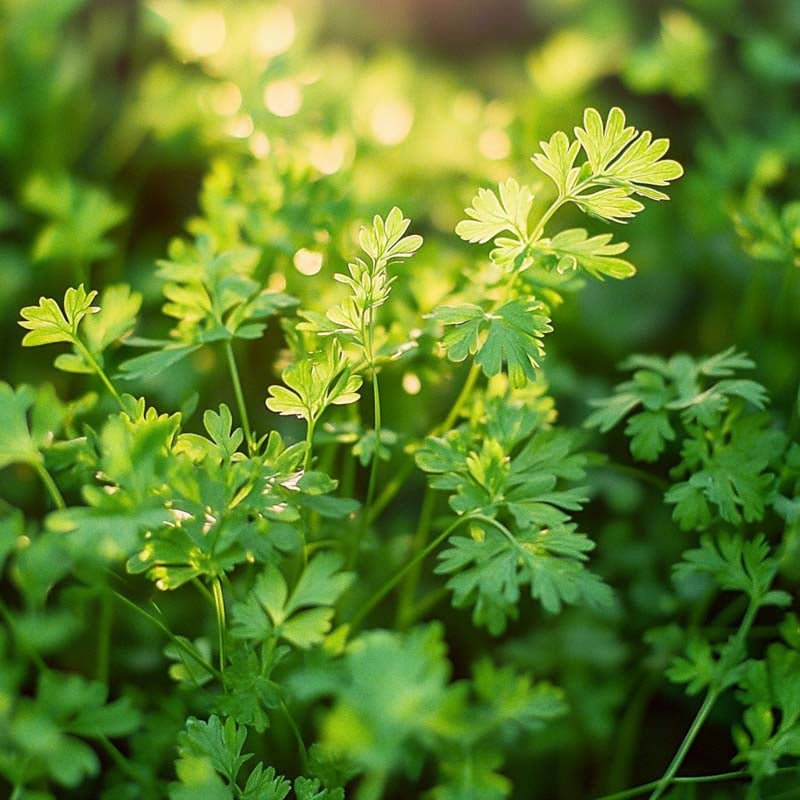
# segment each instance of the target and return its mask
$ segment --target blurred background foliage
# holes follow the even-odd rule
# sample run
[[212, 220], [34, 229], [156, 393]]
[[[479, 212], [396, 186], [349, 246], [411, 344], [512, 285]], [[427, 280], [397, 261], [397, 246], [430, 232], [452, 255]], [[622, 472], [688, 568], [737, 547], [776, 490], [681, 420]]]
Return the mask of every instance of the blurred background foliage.
[[[336, 0], [206, 2], [182, 0], [2, 0], [0, 7], [0, 344], [2, 378], [16, 384], [55, 381], [59, 397], [75, 396], [71, 375], [53, 375], [47, 357], [32, 357], [19, 348], [18, 308], [83, 281], [95, 288], [124, 281], [144, 295], [142, 336], [167, 332], [156, 265], [175, 236], [207, 234], [220, 249], [245, 244], [260, 248], [259, 273], [271, 287], [299, 297], [305, 308], [328, 309], [342, 294], [331, 275], [344, 269], [362, 220], [400, 204], [426, 243], [395, 288], [393, 318], [414, 324], [481, 262], [452, 232], [476, 189], [511, 176], [540, 180], [529, 160], [541, 138], [579, 123], [583, 107], [623, 106], [631, 123], [672, 138], [671, 155], [686, 167], [670, 201], [652, 208], [625, 231], [639, 275], [624, 283], [588, 285], [557, 310], [544, 371], [564, 423], [580, 424], [590, 399], [608, 392], [618, 361], [633, 351], [712, 353], [734, 344], [753, 356], [779, 414], [794, 403], [800, 335], [800, 113], [800, 3], [792, 0]], [[620, 591], [620, 611], [602, 620], [577, 609], [552, 619], [531, 607], [499, 644], [471, 627], [465, 615], [448, 610], [448, 642], [457, 677], [465, 672], [471, 655], [488, 647], [566, 688], [572, 714], [507, 769], [529, 797], [578, 797], [651, 779], [691, 719], [679, 690], [657, 685], [670, 653], [647, 645], [643, 637], [693, 600], [671, 589], [666, 575], [687, 543], [649, 486], [608, 474], [597, 477], [585, 526], [598, 542], [597, 569]], [[445, 362], [424, 357], [424, 348], [386, 371], [386, 419], [406, 436], [421, 435], [440, 418], [458, 381]], [[201, 409], [231, 400], [222, 365], [205, 349], [158, 379], [132, 388], [149, 392], [163, 411], [184, 408], [198, 389]], [[268, 413], [262, 401], [282, 359], [280, 333], [273, 328], [242, 352], [244, 382], [257, 430], [297, 430]], [[719, 707], [686, 764], [709, 772], [726, 770], [732, 753], [729, 708]], [[22, 467], [3, 471], [4, 499], [38, 515], [36, 478]], [[420, 502], [413, 491], [402, 496], [385, 522], [387, 546], [403, 547], [404, 523]], [[135, 672], [147, 659], [129, 643], [117, 665]], [[291, 739], [271, 759], [290, 761]], [[185, 718], [179, 707], [171, 713], [176, 730]], [[57, 635], [79, 636], [70, 622]], [[733, 788], [704, 796], [733, 797]]]

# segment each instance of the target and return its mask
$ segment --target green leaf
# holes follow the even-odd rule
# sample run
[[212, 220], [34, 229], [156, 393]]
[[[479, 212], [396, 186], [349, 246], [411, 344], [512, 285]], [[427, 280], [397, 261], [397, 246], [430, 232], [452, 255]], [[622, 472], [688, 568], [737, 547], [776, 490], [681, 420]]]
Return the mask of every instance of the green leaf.
[[574, 198], [574, 202], [583, 211], [591, 216], [608, 221], [619, 222], [632, 218], [644, 208], [643, 204], [632, 198], [626, 190], [618, 187], [614, 187], [583, 194]]
[[[616, 107], [611, 109], [604, 125], [599, 113], [593, 108], [585, 109], [584, 126], [575, 128], [576, 139], [572, 143], [564, 132], [556, 132], [548, 142], [540, 142], [541, 152], [531, 159], [556, 185], [560, 200], [573, 202], [584, 212], [608, 221], [621, 222], [636, 215], [644, 206], [631, 195], [638, 195], [655, 200], [669, 199], [665, 193], [651, 187], [667, 185], [684, 174], [679, 162], [663, 158], [669, 147], [668, 139], [653, 139], [651, 132], [645, 131], [640, 134], [626, 123], [624, 112]], [[587, 160], [580, 166], [574, 165], [582, 147]]]
[[535, 154], [532, 158], [533, 163], [555, 183], [561, 197], [569, 196], [577, 184], [580, 171], [578, 167], [573, 166], [580, 151], [580, 143], [576, 140], [571, 143], [564, 132], [559, 131], [553, 134], [548, 142], [543, 141], [539, 143], [542, 152]]
[[546, 334], [552, 331], [549, 318], [544, 314], [545, 307], [537, 301], [517, 299], [509, 302], [494, 311], [485, 312], [480, 306], [468, 304], [456, 307], [441, 306], [430, 316], [445, 325], [444, 343], [449, 359], [458, 362], [463, 361], [469, 355], [476, 355], [475, 362], [482, 367], [484, 374], [490, 377], [498, 374], [505, 368], [508, 372], [512, 385], [519, 388], [536, 378], [535, 368], [539, 366], [538, 359], [544, 355], [542, 340]]
[[410, 220], [405, 218], [399, 208], [393, 207], [384, 221], [380, 216], [374, 215], [372, 227], [362, 226], [359, 235], [359, 242], [361, 247], [374, 262], [383, 262], [387, 264], [397, 260], [410, 257], [419, 249], [423, 241], [421, 236], [416, 235], [404, 236], [410, 224]]
[[319, 553], [308, 564], [291, 593], [282, 574], [274, 565], [269, 565], [258, 579], [248, 601], [234, 605], [232, 636], [262, 642], [274, 637], [285, 640], [302, 649], [321, 644], [331, 627], [335, 603], [352, 582], [354, 574], [340, 571], [343, 562], [339, 556], [329, 553]]
[[[523, 435], [506, 444], [483, 432], [479, 432], [480, 442], [472, 449], [467, 447], [460, 434], [452, 434], [446, 438], [429, 437], [416, 454], [417, 465], [423, 470], [434, 474], [430, 487], [451, 491], [450, 505], [459, 514], [480, 513], [492, 517], [502, 508], [507, 509], [520, 527], [556, 525], [570, 520], [566, 511], [577, 511], [586, 500], [584, 487], [567, 486], [567, 482], [581, 481], [584, 477], [585, 456], [574, 452], [574, 436], [563, 430], [522, 431]], [[505, 452], [515, 449], [515, 455], [509, 459]]]
[[140, 715], [125, 698], [106, 704], [108, 688], [100, 682], [90, 682], [76, 674], [65, 674], [50, 670], [40, 675], [35, 697], [18, 697], [7, 710], [4, 722], [4, 757], [14, 764], [25, 765], [25, 782], [34, 782], [47, 776], [63, 787], [76, 787], [86, 778], [98, 774], [100, 764], [95, 752], [81, 739], [103, 736], [115, 737], [130, 734], [140, 726]]
[[273, 767], [264, 768], [260, 762], [249, 775], [245, 787], [240, 796], [242, 800], [284, 800], [291, 790], [291, 784], [283, 776], [277, 775]]
[[[763, 387], [754, 381], [729, 377], [735, 370], [751, 368], [754, 363], [745, 355], [730, 348], [713, 356], [697, 360], [680, 353], [667, 360], [650, 356], [633, 356], [625, 361], [623, 368], [635, 370], [631, 380], [619, 384], [611, 397], [590, 401], [596, 409], [586, 420], [585, 425], [607, 432], [640, 406], [645, 409], [629, 418], [625, 431], [631, 438], [631, 452], [638, 459], [654, 462], [665, 449], [666, 442], [676, 439], [675, 430], [669, 418], [669, 412], [680, 411], [680, 418], [686, 427], [695, 423], [713, 429], [729, 409], [733, 399], [740, 398], [757, 409], [763, 409], [768, 399]], [[708, 380], [714, 378], [723, 378], [714, 382]]]
[[201, 757], [208, 757], [213, 768], [227, 779], [230, 783], [234, 783], [241, 768], [253, 755], [241, 753], [247, 735], [246, 728], [237, 726], [233, 720], [229, 719], [223, 724], [217, 716], [213, 715], [205, 722], [191, 716], [186, 723], [186, 730], [179, 735], [180, 754]]
[[96, 313], [101, 310], [91, 304], [97, 294], [94, 290], [87, 294], [82, 283], [77, 289], [73, 288], [67, 289], [61, 309], [56, 301], [50, 298], [41, 297], [38, 306], [27, 306], [20, 311], [23, 320], [18, 324], [29, 331], [22, 340], [22, 346], [35, 346], [52, 343], [63, 342], [74, 343], [77, 339], [78, 326], [87, 315]]
[[623, 242], [611, 244], [612, 234], [605, 234], [589, 237], [585, 229], [569, 229], [556, 234], [552, 239], [542, 238], [534, 244], [534, 262], [548, 270], [554, 270], [561, 274], [580, 269], [601, 280], [605, 277], [623, 279], [635, 275], [635, 267], [627, 261], [616, 256], [628, 250], [628, 244]]
[[332, 343], [324, 349], [316, 352], [284, 368], [282, 378], [286, 386], [270, 386], [266, 405], [271, 411], [288, 416], [296, 416], [314, 423], [330, 405], [345, 405], [358, 401], [362, 377], [352, 374], [350, 366], [338, 344]]
[[707, 522], [708, 516], [698, 499], [698, 493], [717, 508], [722, 520], [738, 525], [742, 520], [753, 522], [762, 519], [776, 476], [767, 470], [774, 458], [782, 453], [785, 446], [783, 433], [767, 427], [771, 421], [760, 414], [739, 418], [727, 437], [717, 436], [709, 453], [706, 441], [701, 438], [689, 439], [684, 443], [682, 469], [692, 471], [688, 481], [675, 484], [665, 495], [667, 503], [676, 503], [675, 516], [684, 530], [695, 524]]
[[237, 452], [243, 441], [244, 437], [241, 428], [233, 429], [233, 421], [231, 412], [227, 405], [220, 404], [218, 413], [209, 409], [204, 412], [203, 419], [204, 425], [209, 435], [225, 460], [230, 461]]
[[507, 618], [516, 618], [521, 587], [528, 586], [532, 597], [539, 600], [547, 612], [556, 613], [566, 604], [580, 603], [599, 608], [608, 607], [613, 599], [609, 587], [583, 566], [587, 552], [594, 548], [594, 543], [570, 525], [525, 532], [517, 536], [506, 535], [492, 527], [481, 523], [475, 526], [472, 538], [454, 536], [449, 541], [450, 547], [441, 553], [436, 573], [452, 575], [447, 584], [453, 592], [453, 602], [456, 607], [474, 606], [473, 618], [476, 624], [485, 625], [493, 635], [499, 635], [505, 629]]
[[584, 113], [584, 127], [575, 127], [575, 134], [576, 138], [584, 150], [593, 173], [600, 174], [604, 172], [610, 163], [636, 136], [636, 129], [632, 126], [627, 126], [624, 112], [619, 107], [615, 107], [610, 110], [604, 126], [600, 113], [594, 108], [587, 108]]
[[667, 441], [673, 441], [675, 437], [675, 432], [670, 423], [667, 413], [660, 411], [644, 411], [631, 417], [626, 425], [625, 432], [631, 439], [630, 448], [634, 457], [640, 460], [651, 462], [656, 461], [664, 450]]
[[484, 188], [479, 189], [470, 207], [465, 210], [470, 219], [459, 222], [455, 232], [464, 240], [475, 243], [484, 243], [496, 237], [502, 232], [506, 231], [523, 241], [528, 239], [528, 221], [533, 201], [533, 195], [527, 186], [521, 186], [514, 178], [510, 178], [499, 185], [499, 197], [492, 191]]
[[68, 264], [88, 264], [111, 255], [114, 251], [114, 245], [106, 235], [127, 217], [127, 208], [113, 200], [105, 189], [75, 179], [65, 174], [47, 175], [37, 172], [29, 180], [23, 189], [23, 201], [26, 206], [49, 218], [49, 222], [39, 231], [33, 246], [33, 258], [38, 261], [55, 260]]
[[16, 389], [0, 380], [0, 469], [12, 463], [27, 463], [34, 466], [43, 462], [43, 451], [51, 451], [56, 439], [70, 413], [69, 408], [62, 405], [50, 384], [44, 384], [36, 390], [24, 384]]
[[178, 345], [170, 344], [162, 349], [126, 360], [120, 366], [120, 377], [127, 380], [150, 379], [173, 366], [198, 349], [202, 345]]
[[89, 351], [95, 355], [101, 354], [112, 344], [126, 338], [133, 330], [142, 302], [142, 294], [132, 291], [127, 284], [116, 284], [105, 287], [99, 298], [100, 312], [86, 318], [82, 328]]
[[503, 759], [500, 754], [486, 747], [471, 749], [464, 753], [449, 754], [440, 764], [441, 775], [438, 784], [431, 792], [431, 800], [504, 800], [512, 795], [513, 783], [497, 771], [502, 765]]
[[685, 551], [683, 561], [674, 568], [675, 576], [682, 579], [694, 574], [708, 574], [721, 589], [744, 592], [754, 601], [762, 605], [789, 605], [792, 597], [783, 592], [769, 592], [777, 567], [777, 562], [770, 554], [770, 549], [762, 534], [751, 540], [746, 540], [739, 534], [735, 535], [722, 533], [714, 539], [707, 535], [701, 537], [701, 548]]
[[596, 109], [587, 109], [584, 114], [584, 128], [575, 128], [575, 135], [586, 153], [588, 162], [597, 182], [623, 186], [628, 191], [656, 200], [668, 199], [665, 193], [648, 188], [652, 186], [665, 186], [683, 175], [683, 169], [677, 161], [662, 158], [669, 148], [669, 139], [653, 139], [651, 132], [645, 131], [638, 135], [633, 127], [627, 127], [624, 112], [616, 106], [610, 110], [604, 126]]
[[336, 334], [341, 341], [354, 342], [361, 350], [364, 358], [370, 363], [374, 358], [374, 327], [377, 310], [388, 301], [392, 285], [396, 277], [389, 274], [388, 267], [412, 256], [422, 244], [422, 237], [417, 235], [403, 236], [411, 223], [395, 206], [385, 220], [376, 214], [371, 226], [361, 226], [359, 241], [368, 259], [357, 258], [348, 265], [348, 274], [336, 273], [333, 279], [349, 287], [349, 293], [339, 304], [328, 310], [325, 316], [314, 312], [300, 312], [307, 321], [301, 324], [301, 330], [310, 330], [321, 335]]
[[318, 779], [311, 779], [303, 777], [297, 777], [294, 783], [294, 790], [297, 800], [344, 800], [344, 790], [340, 788], [324, 788]]
[[800, 653], [789, 649], [780, 644], [770, 644], [764, 660], [749, 662], [741, 679], [739, 699], [747, 705], [743, 718], [744, 725], [734, 727], [734, 739], [739, 753], [734, 760], [746, 764], [749, 773], [757, 779], [774, 775], [781, 760], [788, 756], [800, 757]]
[[407, 768], [416, 763], [423, 744], [448, 722], [452, 693], [446, 685], [452, 668], [446, 658], [441, 626], [432, 623], [404, 634], [387, 631], [372, 631], [361, 636], [347, 651], [342, 678], [336, 687], [333, 709], [322, 720], [321, 742], [328, 752], [352, 759], [355, 765], [367, 772]]

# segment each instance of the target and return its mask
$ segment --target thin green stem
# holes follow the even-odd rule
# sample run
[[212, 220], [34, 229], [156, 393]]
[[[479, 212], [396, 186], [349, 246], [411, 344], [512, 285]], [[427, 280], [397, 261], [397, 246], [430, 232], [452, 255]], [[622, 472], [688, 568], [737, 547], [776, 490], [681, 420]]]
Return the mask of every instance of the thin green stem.
[[122, 594], [114, 590], [110, 590], [111, 594], [129, 608], [146, 619], [160, 629], [178, 649], [187, 655], [210, 674], [221, 681], [223, 674], [192, 648], [188, 646], [179, 638], [162, 622], [157, 618], [137, 605]]
[[400, 489], [404, 486], [406, 481], [414, 469], [414, 461], [412, 459], [405, 462], [385, 486], [372, 505], [368, 514], [368, 521], [371, 522], [378, 517], [383, 510], [394, 498]]
[[[398, 627], [403, 628], [408, 624], [413, 605], [421, 570], [421, 562], [418, 562], [409, 572], [401, 586], [396, 620]], [[430, 486], [426, 486], [418, 523], [412, 543], [411, 553], [412, 557], [425, 547], [429, 534], [437, 496]]]
[[[403, 486], [414, 469], [413, 457], [401, 467], [387, 484], [371, 506], [367, 515], [368, 522], [372, 522], [394, 498]], [[450, 429], [458, 417], [464, 404], [472, 391], [481, 371], [477, 364], [473, 364], [459, 393], [444, 420], [429, 431], [424, 438], [437, 435]]]
[[433, 435], [450, 430], [457, 419], [461, 411], [463, 406], [471, 393], [480, 374], [481, 368], [477, 363], [473, 363], [460, 392], [447, 415], [440, 425], [436, 426], [429, 435]]
[[706, 720], [716, 701], [718, 695], [717, 691], [710, 689], [707, 693], [705, 698], [679, 748], [661, 779], [656, 784], [650, 800], [657, 800], [666, 790], [674, 778], [696, 737]]
[[100, 734], [95, 737], [115, 764], [119, 770], [133, 780], [141, 785], [150, 787], [151, 783], [110, 740], [107, 736]]
[[38, 462], [34, 465], [37, 473], [48, 492], [56, 508], [62, 510], [66, 508], [66, 504], [60, 491], [52, 476], [42, 462]]
[[540, 238], [544, 231], [545, 226], [550, 219], [561, 206], [567, 202], [567, 198], [563, 197], [559, 195], [544, 212], [532, 234], [529, 240], [531, 243], [535, 242]]
[[368, 615], [392, 590], [415, 565], [423, 560], [441, 544], [456, 528], [473, 517], [466, 515], [456, 520], [429, 543], [427, 547], [418, 553], [386, 582], [364, 603], [356, 614], [350, 619], [349, 624], [351, 633], [356, 630]]
[[238, 369], [233, 350], [232, 345], [230, 340], [226, 340], [224, 346], [232, 383], [247, 446], [249, 455], [254, 455], [256, 451], [256, 447], [251, 428]]
[[219, 658], [219, 671], [224, 685], [225, 667], [226, 658], [225, 653], [226, 615], [223, 591], [219, 577], [215, 577], [212, 582], [212, 592], [215, 605], [218, 634]]
[[215, 607], [215, 600], [213, 595], [203, 583], [197, 578], [192, 578], [192, 584], [198, 591], [209, 603], [213, 607]]
[[308, 761], [307, 749], [300, 730], [289, 709], [285, 702], [281, 699], [280, 706], [284, 713], [297, 744], [300, 755], [302, 772], [306, 774]]
[[364, 511], [364, 515], [365, 523], [369, 518], [369, 513], [374, 497], [376, 484], [380, 450], [381, 446], [381, 405], [378, 376], [373, 363], [371, 374], [374, 403], [374, 430], [375, 438], [374, 449], [371, 462], [369, 479]]
[[85, 345], [76, 337], [74, 340], [75, 345], [86, 361], [101, 380], [108, 391], [124, 412], [125, 408], [121, 397], [103, 369]]
[[[722, 782], [734, 780], [744, 780], [749, 776], [745, 770], [701, 776], [681, 777], [676, 777], [671, 781], [676, 784], [698, 784]], [[658, 787], [660, 781], [653, 781], [646, 784], [605, 795], [595, 800], [625, 800], [641, 795], [654, 788]]]
[[303, 471], [306, 472], [310, 470], [312, 462], [312, 454], [313, 440], [316, 421], [313, 417], [309, 416], [307, 423], [307, 427], [305, 441], [307, 446], [303, 466]]
[[[672, 760], [650, 796], [650, 800], [658, 800], [670, 785], [721, 692], [713, 684], [708, 690], [706, 696], [691, 725]], [[737, 631], [729, 642], [729, 651], [735, 655], [743, 645], [755, 619], [760, 604], [758, 598], [751, 598], [747, 610]]]

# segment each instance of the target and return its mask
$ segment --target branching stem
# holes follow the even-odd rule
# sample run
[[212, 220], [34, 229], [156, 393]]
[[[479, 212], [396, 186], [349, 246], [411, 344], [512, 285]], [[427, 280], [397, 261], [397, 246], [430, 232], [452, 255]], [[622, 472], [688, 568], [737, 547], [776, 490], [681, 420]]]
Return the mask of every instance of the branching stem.
[[[709, 688], [705, 698], [682, 742], [664, 774], [656, 783], [649, 800], [658, 800], [673, 781], [695, 739], [707, 718], [721, 692], [719, 688], [712, 684]], [[743, 646], [760, 606], [759, 598], [751, 598], [747, 610], [737, 631], [729, 642], [730, 652], [736, 653]]]

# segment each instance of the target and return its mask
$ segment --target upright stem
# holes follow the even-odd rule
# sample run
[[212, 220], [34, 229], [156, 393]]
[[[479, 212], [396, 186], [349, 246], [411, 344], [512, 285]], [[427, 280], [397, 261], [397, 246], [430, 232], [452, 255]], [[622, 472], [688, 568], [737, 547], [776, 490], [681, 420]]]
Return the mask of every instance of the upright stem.
[[225, 644], [226, 616], [223, 592], [219, 578], [215, 577], [212, 582], [212, 592], [215, 603], [218, 633], [219, 653], [219, 670], [224, 686], [225, 666]]
[[370, 471], [368, 487], [364, 511], [365, 522], [369, 517], [369, 510], [372, 504], [376, 485], [377, 473], [381, 443], [381, 404], [378, 377], [373, 363], [371, 372], [372, 374], [372, 384], [374, 403], [374, 424], [375, 442]]
[[385, 583], [364, 603], [356, 614], [349, 622], [351, 632], [358, 628], [367, 616], [412, 569], [443, 542], [458, 526], [471, 519], [468, 514], [457, 519], [423, 549], [419, 552]]
[[[399, 627], [403, 628], [409, 623], [421, 569], [421, 562], [417, 562], [409, 572], [401, 587], [396, 620]], [[427, 485], [420, 512], [419, 519], [412, 544], [412, 556], [424, 548], [428, 538], [437, 494]]]
[[307, 772], [308, 755], [306, 746], [299, 728], [284, 700], [280, 700], [280, 705], [285, 715], [293, 735], [297, 744], [300, 755], [301, 767], [303, 772]]
[[[658, 800], [670, 785], [721, 692], [713, 684], [708, 690], [705, 698], [679, 748], [664, 774], [658, 782], [649, 800]], [[751, 597], [747, 610], [737, 631], [730, 641], [729, 647], [734, 654], [743, 646], [760, 606], [759, 599]]]
[[305, 472], [310, 471], [312, 459], [312, 449], [314, 432], [316, 421], [313, 417], [309, 416], [307, 423], [307, 428], [305, 441], [307, 445], [303, 466], [303, 471]]
[[544, 212], [532, 234], [529, 240], [531, 242], [537, 241], [543, 233], [546, 224], [557, 210], [567, 201], [565, 198], [559, 195]]
[[230, 373], [240, 417], [244, 431], [245, 440], [247, 445], [249, 455], [254, 455], [256, 448], [253, 438], [238, 369], [230, 340], [225, 340], [225, 350]]
[[663, 776], [658, 782], [650, 800], [657, 800], [670, 785], [710, 712], [719, 694], [714, 690], [710, 688], [679, 748]]
[[473, 363], [460, 392], [447, 415], [440, 425], [436, 426], [430, 435], [435, 435], [439, 433], [448, 431], [453, 425], [457, 419], [465, 402], [471, 393], [480, 374], [481, 369], [477, 363]]
[[124, 412], [125, 408], [120, 395], [110, 380], [105, 372], [88, 349], [79, 339], [75, 338], [74, 343], [76, 347], [93, 370], [101, 380], [108, 391]]
[[[211, 675], [222, 681], [222, 674], [211, 664], [204, 659], [194, 648], [187, 645], [184, 640], [178, 637], [160, 620], [140, 607], [121, 593], [114, 590], [110, 590], [111, 594], [121, 602], [136, 613], [142, 616], [160, 629], [168, 637], [170, 641], [179, 650], [187, 655]], [[3, 608], [0, 604], [0, 612]]]
[[43, 463], [39, 462], [34, 465], [36, 471], [49, 494], [56, 508], [61, 510], [66, 508], [66, 504], [61, 493], [52, 476], [46, 468]]

